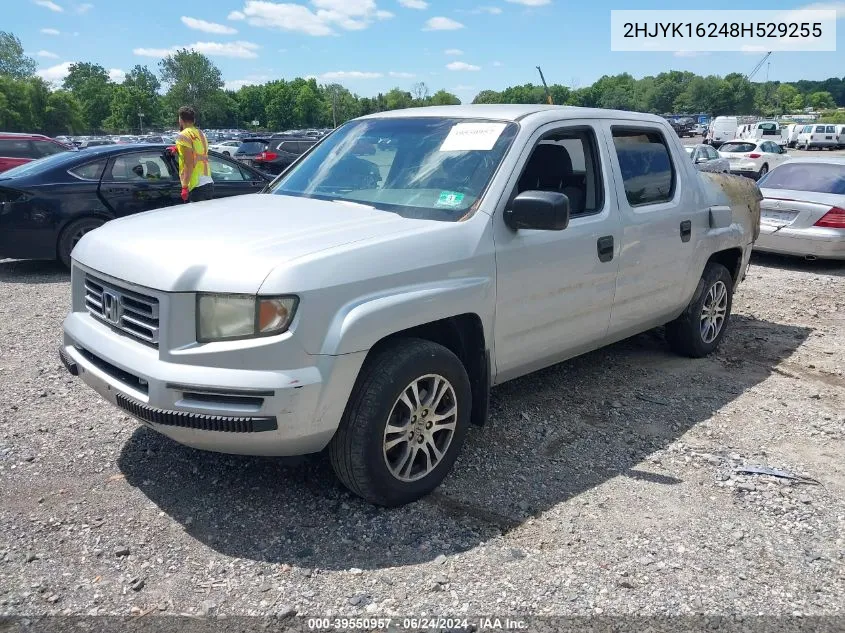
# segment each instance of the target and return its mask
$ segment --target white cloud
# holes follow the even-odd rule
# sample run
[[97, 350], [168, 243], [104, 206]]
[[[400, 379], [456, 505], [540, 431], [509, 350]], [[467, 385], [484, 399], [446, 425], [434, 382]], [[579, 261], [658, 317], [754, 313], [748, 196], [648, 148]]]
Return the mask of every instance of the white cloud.
[[453, 88], [457, 91], [470, 91], [475, 90], [475, 86], [471, 85], [466, 85], [460, 84]]
[[399, 4], [404, 7], [412, 9], [423, 10], [427, 9], [429, 5], [426, 1], [422, 0], [399, 0]]
[[388, 73], [390, 77], [399, 78], [404, 78], [406, 79], [413, 78], [416, 76], [414, 73], [404, 72], [398, 72], [392, 71]]
[[378, 9], [375, 0], [311, 0], [312, 8], [299, 4], [270, 2], [266, 0], [247, 0], [242, 11], [234, 11], [229, 15], [229, 19], [246, 19], [251, 25], [261, 27], [301, 33], [314, 36], [326, 36], [335, 34], [335, 27], [352, 31], [365, 29], [378, 20], [385, 20], [394, 17], [394, 13], [384, 10]]
[[209, 22], [204, 20], [186, 16], [182, 16], [181, 20], [188, 28], [214, 34], [232, 34], [237, 33], [237, 30], [231, 27], [219, 23]]
[[542, 6], [546, 5], [551, 4], [551, 0], [507, 0], [505, 1], [526, 6], [533, 7], [538, 6]]
[[503, 65], [503, 63], [499, 61], [494, 61], [492, 64], [493, 67], [502, 67]]
[[228, 90], [237, 90], [245, 86], [262, 84], [267, 82], [272, 78], [268, 75], [252, 75], [242, 79], [232, 80], [224, 82], [224, 88]]
[[43, 34], [49, 35], [53, 35], [55, 36], [60, 35], [60, 31], [56, 29], [50, 28], [43, 28], [39, 30]]
[[90, 3], [81, 3], [83, 4], [76, 5], [75, 9], [76, 13], [80, 14], [84, 14], [94, 8], [94, 5]]
[[676, 57], [691, 58], [709, 55], [711, 53], [704, 51], [680, 50], [674, 52], [674, 56]]
[[125, 80], [126, 74], [122, 69], [113, 68], [108, 71], [110, 80], [116, 83], [121, 83]]
[[466, 13], [478, 15], [479, 14], [483, 14], [498, 15], [503, 13], [502, 9], [498, 7], [483, 6], [479, 6], [471, 10], [461, 10], [462, 13]]
[[374, 79], [383, 77], [383, 74], [378, 72], [350, 71], [332, 71], [321, 74], [319, 78], [325, 80], [361, 79]]
[[36, 53], [37, 57], [56, 59], [60, 56], [52, 52], [45, 50], [41, 50]]
[[259, 55], [255, 52], [260, 47], [256, 44], [250, 42], [240, 41], [223, 43], [219, 42], [198, 42], [182, 46], [173, 46], [169, 48], [137, 48], [133, 49], [133, 53], [138, 56], [154, 57], [158, 58], [173, 54], [178, 50], [183, 48], [188, 49], [192, 49], [209, 56], [229, 57], [247, 59], [255, 58]]
[[459, 61], [455, 61], [450, 63], [446, 65], [446, 68], [453, 71], [478, 71], [482, 69], [478, 66]]
[[448, 49], [444, 50], [444, 54], [450, 56], [460, 56], [464, 54], [464, 53], [465, 52], [460, 49], [452, 48], [453, 49]]
[[444, 17], [433, 17], [426, 22], [424, 30], [456, 30], [464, 28], [464, 25], [450, 18]]
[[61, 83], [70, 71], [70, 66], [75, 62], [67, 61], [45, 69], [38, 70], [35, 74], [53, 85]]
[[810, 11], [829, 10], [836, 11], [836, 15], [837, 19], [845, 19], [845, 2], [818, 2], [796, 8], [796, 9], [784, 12], [773, 16], [773, 20], [777, 19], [778, 22], [788, 21], [789, 22], [802, 22], [801, 15], [796, 13], [798, 11]]
[[54, 12], [58, 12], [59, 13], [64, 12], [64, 9], [59, 5], [55, 3], [50, 0], [33, 0], [36, 5], [46, 8]]

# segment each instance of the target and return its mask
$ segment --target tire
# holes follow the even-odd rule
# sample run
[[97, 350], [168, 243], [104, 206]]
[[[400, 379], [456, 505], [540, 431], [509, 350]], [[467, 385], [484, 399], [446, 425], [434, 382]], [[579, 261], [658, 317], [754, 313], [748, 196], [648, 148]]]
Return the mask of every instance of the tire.
[[[471, 403], [471, 386], [466, 370], [457, 356], [443, 346], [426, 340], [408, 338], [398, 340], [384, 348], [366, 362], [348, 403], [337, 432], [329, 444], [329, 456], [334, 471], [341, 482], [355, 494], [374, 504], [391, 507], [407, 504], [427, 495], [442, 483], [456, 460], [470, 425]], [[425, 416], [437, 415], [423, 406], [415, 408], [416, 418], [405, 401], [414, 399], [412, 387], [416, 384], [418, 397], [425, 403], [431, 392], [438, 393], [433, 376], [445, 380], [452, 389], [443, 392], [439, 406], [435, 407], [443, 415], [454, 410], [455, 414], [439, 420], [448, 428], [431, 431], [431, 422], [424, 424]], [[442, 456], [436, 463], [428, 438], [420, 442], [423, 433], [427, 433]], [[389, 433], [388, 426], [395, 428], [412, 429], [416, 436], [412, 441], [405, 433]], [[453, 429], [449, 429], [450, 420], [454, 420]], [[390, 449], [385, 448], [388, 443], [395, 444]]]
[[84, 234], [101, 226], [105, 223], [105, 219], [93, 217], [87, 217], [72, 222], [63, 229], [60, 235], [57, 245], [57, 258], [66, 268], [70, 269], [71, 265], [71, 253], [73, 249]]
[[[666, 339], [671, 350], [680, 355], [695, 358], [706, 357], [717, 349], [728, 327], [731, 313], [734, 283], [730, 273], [723, 265], [711, 262], [706, 267], [698, 285], [694, 296], [684, 313], [675, 320], [666, 325]], [[714, 327], [705, 330], [705, 309], [709, 312], [714, 303], [721, 308], [717, 312], [723, 316], [721, 322], [710, 320]]]
[[231, 156], [230, 152], [226, 151], [224, 151], [223, 154], [224, 156], [231, 157]]
[[767, 164], [763, 164], [765, 165], [762, 165], [757, 175], [758, 176], [758, 180], [764, 176], [768, 173], [769, 169]]

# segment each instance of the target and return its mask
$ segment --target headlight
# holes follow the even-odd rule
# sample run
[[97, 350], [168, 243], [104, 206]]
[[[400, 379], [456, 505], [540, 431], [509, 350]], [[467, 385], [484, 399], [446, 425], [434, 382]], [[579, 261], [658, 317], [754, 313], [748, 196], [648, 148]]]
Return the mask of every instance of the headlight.
[[270, 297], [259, 297], [248, 295], [197, 294], [197, 338], [199, 342], [205, 342], [251, 338], [279, 334], [287, 330], [293, 318], [299, 300], [294, 296]]

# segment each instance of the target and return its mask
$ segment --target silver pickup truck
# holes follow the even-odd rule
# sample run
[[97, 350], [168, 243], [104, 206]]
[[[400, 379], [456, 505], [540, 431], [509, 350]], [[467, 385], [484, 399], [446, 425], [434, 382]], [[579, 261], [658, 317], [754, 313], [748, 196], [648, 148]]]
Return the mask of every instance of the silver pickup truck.
[[349, 121], [308, 151], [262, 193], [157, 210], [109, 222], [84, 236], [72, 253], [72, 310], [64, 322], [63, 363], [104, 398], [153, 429], [191, 447], [227, 453], [278, 456], [327, 451], [336, 474], [349, 489], [373, 503], [391, 506], [411, 502], [438, 487], [453, 465], [470, 425], [486, 422], [490, 387], [664, 324], [670, 348], [689, 357], [704, 357], [718, 346], [728, 326], [734, 289], [743, 278], [759, 228], [760, 194], [755, 184], [742, 178], [697, 172], [669, 124], [660, 117], [619, 111], [533, 105], [430, 107], [381, 113]]

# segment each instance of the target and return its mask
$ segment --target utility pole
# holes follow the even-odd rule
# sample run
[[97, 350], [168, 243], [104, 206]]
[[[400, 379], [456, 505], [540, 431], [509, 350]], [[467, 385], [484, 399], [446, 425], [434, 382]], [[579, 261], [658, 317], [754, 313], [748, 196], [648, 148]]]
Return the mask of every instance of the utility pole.
[[138, 112], [139, 122], [139, 132], [142, 136], [143, 132], [143, 120], [144, 114], [140, 111]]
[[336, 111], [336, 98], [337, 90], [336, 86], [332, 86], [332, 111], [334, 128], [337, 128]]
[[547, 85], [540, 66], [536, 67], [540, 75], [544, 88], [547, 101], [549, 105], [553, 105], [553, 101]]

